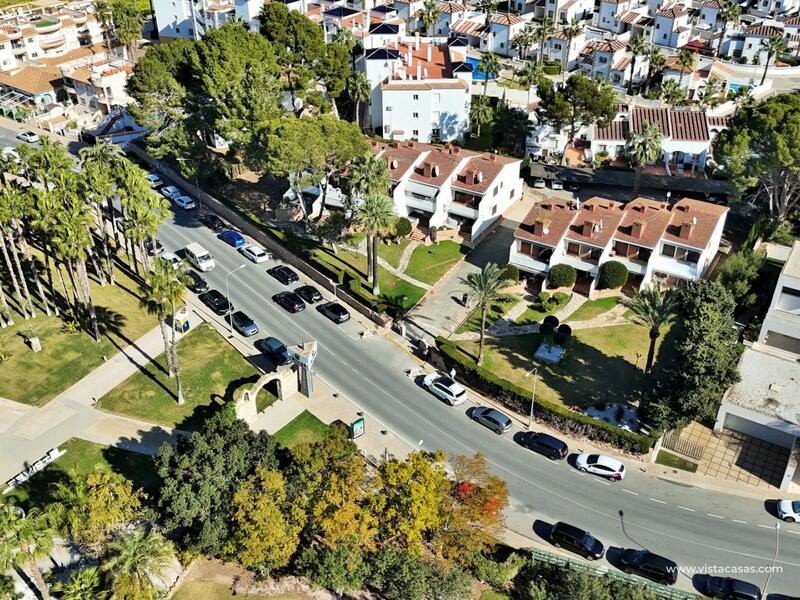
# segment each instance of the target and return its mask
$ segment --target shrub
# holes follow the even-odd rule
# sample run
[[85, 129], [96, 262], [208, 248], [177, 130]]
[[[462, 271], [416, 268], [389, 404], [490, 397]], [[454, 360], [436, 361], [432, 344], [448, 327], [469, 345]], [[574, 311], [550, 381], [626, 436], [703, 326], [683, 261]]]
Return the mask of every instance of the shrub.
[[548, 292], [542, 292], [538, 293], [537, 298], [538, 308], [541, 310], [546, 310], [548, 309], [551, 296]]
[[504, 278], [510, 280], [515, 283], [518, 283], [520, 280], [520, 274], [519, 269], [515, 266], [510, 264], [505, 267], [503, 274]]
[[570, 296], [569, 294], [562, 292], [556, 292], [552, 295], [556, 307], [560, 307], [565, 306], [569, 302]]
[[627, 282], [629, 273], [627, 269], [621, 262], [612, 260], [604, 263], [600, 266], [599, 281], [600, 289], [617, 289], [622, 287]]
[[412, 229], [412, 225], [409, 219], [402, 217], [398, 217], [395, 221], [393, 229], [394, 237], [398, 238], [402, 238], [407, 236], [411, 234]]
[[577, 274], [575, 270], [572, 266], [565, 264], [557, 264], [550, 269], [548, 278], [551, 287], [555, 288], [570, 287], [574, 285], [577, 278]]
[[543, 324], [548, 326], [555, 330], [555, 329], [559, 324], [559, 319], [553, 315], [547, 315], [543, 320]]
[[516, 576], [526, 561], [523, 556], [514, 552], [509, 555], [504, 562], [501, 563], [486, 557], [482, 554], [476, 554], [472, 560], [472, 565], [475, 577], [481, 581], [497, 589], [504, 589]]

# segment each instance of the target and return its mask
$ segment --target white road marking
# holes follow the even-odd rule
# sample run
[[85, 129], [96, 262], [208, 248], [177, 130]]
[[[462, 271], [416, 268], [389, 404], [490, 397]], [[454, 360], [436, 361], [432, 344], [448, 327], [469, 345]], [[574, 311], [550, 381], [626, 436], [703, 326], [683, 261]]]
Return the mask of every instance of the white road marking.
[[732, 519], [733, 522], [741, 524], [747, 524], [747, 522], [742, 520], [734, 519]]
[[720, 519], [724, 519], [724, 516], [719, 515], [711, 513], [705, 513], [710, 517]]
[[686, 511], [695, 512], [695, 509], [690, 508], [679, 505], [678, 504], [678, 508]]
[[649, 496], [649, 500], [661, 504], [666, 504], [668, 503], [664, 501], [650, 497]]
[[758, 527], [772, 530], [776, 528], [774, 526], [770, 526], [761, 524], [758, 524]]
[[787, 529], [788, 533], [789, 533], [797, 535], [800, 535], [800, 531], [788, 530]]
[[609, 486], [612, 485], [608, 482], [597, 479], [593, 479], [594, 482], [605, 485]]

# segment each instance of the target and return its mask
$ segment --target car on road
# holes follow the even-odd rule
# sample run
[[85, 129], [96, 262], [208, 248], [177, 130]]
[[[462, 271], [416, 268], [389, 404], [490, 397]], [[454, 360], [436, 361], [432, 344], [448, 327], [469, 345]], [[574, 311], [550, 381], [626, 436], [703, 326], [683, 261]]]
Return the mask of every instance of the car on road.
[[341, 304], [334, 302], [329, 302], [319, 307], [319, 312], [335, 323], [340, 324], [348, 321], [351, 317], [349, 312]]
[[603, 544], [588, 532], [572, 525], [562, 522], [558, 522], [553, 525], [550, 534], [550, 542], [556, 547], [563, 547], [572, 551], [590, 560], [599, 560], [604, 556], [605, 550]]
[[431, 373], [426, 376], [423, 381], [423, 386], [433, 394], [446, 402], [452, 406], [457, 406], [464, 403], [467, 399], [467, 394], [465, 389], [459, 384], [449, 377], [438, 373]]
[[564, 188], [563, 182], [559, 179], [555, 178], [551, 181], [551, 189], [554, 190], [563, 190]]
[[216, 215], [212, 213], [207, 212], [200, 215], [199, 220], [200, 222], [213, 231], [219, 231], [225, 228], [225, 223]]
[[234, 310], [234, 307], [222, 293], [214, 289], [212, 289], [200, 295], [199, 298], [203, 303], [219, 315], [224, 315]]
[[255, 321], [242, 311], [237, 311], [226, 317], [226, 321], [230, 322], [237, 331], [242, 335], [248, 337], [255, 335], [259, 332], [259, 328]]
[[278, 366], [289, 364], [291, 361], [287, 348], [281, 341], [274, 337], [271, 336], [257, 342], [258, 349], [270, 359], [274, 363]]
[[627, 573], [634, 573], [641, 576], [661, 584], [672, 585], [676, 583], [678, 575], [678, 566], [674, 561], [643, 549], [628, 548], [621, 553], [619, 560], [622, 570]]
[[154, 173], [148, 173], [145, 178], [149, 183], [152, 188], [157, 188], [163, 186], [163, 181], [160, 176]]
[[615, 459], [605, 455], [585, 453], [581, 453], [576, 457], [575, 466], [582, 472], [587, 472], [605, 477], [611, 481], [619, 481], [623, 479], [625, 475], [625, 467], [623, 463]]
[[782, 500], [777, 502], [777, 511], [779, 518], [786, 522], [792, 523], [800, 521], [800, 500]]
[[546, 183], [544, 179], [542, 178], [535, 178], [533, 181], [533, 187], [536, 188], [544, 188], [546, 187]]
[[217, 235], [218, 239], [219, 239], [226, 243], [234, 248], [240, 248], [246, 244], [245, 238], [237, 231], [228, 229], [221, 232]]
[[711, 576], [707, 578], [705, 594], [711, 598], [727, 600], [761, 600], [762, 596], [760, 588], [755, 585], [745, 581], [728, 577], [723, 577]]
[[171, 265], [173, 269], [177, 270], [181, 266], [182, 262], [180, 258], [175, 254], [171, 252], [164, 252], [158, 257], [161, 259], [167, 261]]
[[299, 277], [296, 272], [289, 267], [283, 265], [279, 265], [267, 270], [267, 273], [285, 285], [289, 285], [299, 281]]
[[212, 256], [203, 246], [196, 242], [191, 242], [184, 248], [184, 255], [189, 263], [202, 272], [206, 272], [214, 269], [216, 264]]
[[40, 141], [39, 135], [32, 131], [19, 132], [16, 136], [16, 138], [22, 141], [29, 143], [36, 143]]
[[548, 434], [541, 432], [525, 432], [520, 439], [521, 445], [533, 451], [541, 454], [552, 460], [560, 460], [566, 458], [568, 451], [568, 445], [564, 442]]
[[295, 291], [303, 300], [309, 304], [314, 304], [322, 300], [322, 295], [314, 286], [310, 285], [305, 285], [298, 287]]
[[240, 248], [240, 252], [248, 259], [255, 263], [262, 263], [270, 259], [271, 255], [261, 246], [257, 244], [249, 244]]
[[306, 306], [302, 299], [296, 293], [289, 291], [283, 291], [272, 296], [272, 300], [289, 312], [294, 313], [300, 312], [306, 308]]
[[151, 256], [157, 256], [163, 252], [164, 248], [160, 241], [156, 238], [148, 236], [144, 242], [145, 251]]
[[189, 196], [185, 195], [180, 195], [172, 200], [176, 205], [185, 210], [192, 210], [196, 208], [196, 203], [194, 199]]
[[165, 197], [171, 200], [173, 200], [178, 197], [182, 195], [181, 191], [177, 187], [173, 186], [165, 186], [160, 189], [160, 193]]
[[187, 287], [192, 291], [198, 294], [206, 293], [209, 289], [209, 286], [205, 279], [196, 272], [192, 270], [188, 270], [187, 273], [188, 279], [190, 280]]
[[507, 415], [496, 409], [488, 407], [478, 407], [473, 410], [471, 417], [476, 421], [498, 434], [501, 434], [511, 429], [512, 425], [511, 419]]

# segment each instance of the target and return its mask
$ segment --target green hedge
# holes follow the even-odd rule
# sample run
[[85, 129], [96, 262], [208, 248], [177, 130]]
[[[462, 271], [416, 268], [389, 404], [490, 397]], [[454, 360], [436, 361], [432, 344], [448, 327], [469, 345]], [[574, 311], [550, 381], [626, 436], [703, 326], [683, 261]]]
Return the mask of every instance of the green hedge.
[[562, 67], [561, 63], [558, 61], [544, 61], [542, 71], [547, 75], [557, 75], [561, 73]]
[[555, 288], [570, 287], [575, 284], [577, 277], [576, 270], [570, 265], [564, 263], [560, 263], [552, 266], [548, 274], [548, 279], [550, 287]]
[[[537, 398], [534, 407], [534, 411], [537, 417], [547, 424], [567, 433], [581, 435], [593, 440], [612, 444], [628, 452], [642, 454], [648, 452], [655, 442], [654, 438], [622, 429], [584, 414], [572, 411], [563, 406]], [[439, 336], [435, 342], [446, 360], [448, 368], [455, 368], [459, 376], [471, 387], [493, 398], [510, 409], [521, 414], [528, 414], [530, 410], [530, 391], [512, 383], [479, 366], [452, 343]]]
[[599, 281], [600, 289], [617, 289], [622, 287], [628, 280], [629, 273], [626, 267], [619, 261], [612, 260], [604, 263], [600, 266]]

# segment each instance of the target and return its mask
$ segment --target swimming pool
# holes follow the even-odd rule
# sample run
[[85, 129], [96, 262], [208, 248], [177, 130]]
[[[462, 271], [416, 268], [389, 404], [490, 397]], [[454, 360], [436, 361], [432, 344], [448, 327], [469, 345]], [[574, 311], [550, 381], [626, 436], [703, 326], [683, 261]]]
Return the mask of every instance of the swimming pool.
[[[487, 79], [485, 73], [479, 70], [478, 66], [480, 62], [478, 58], [467, 56], [466, 59], [467, 62], [472, 65], [473, 70], [472, 77], [473, 81], [484, 81]], [[494, 80], [496, 77], [490, 77], [489, 80]]]

